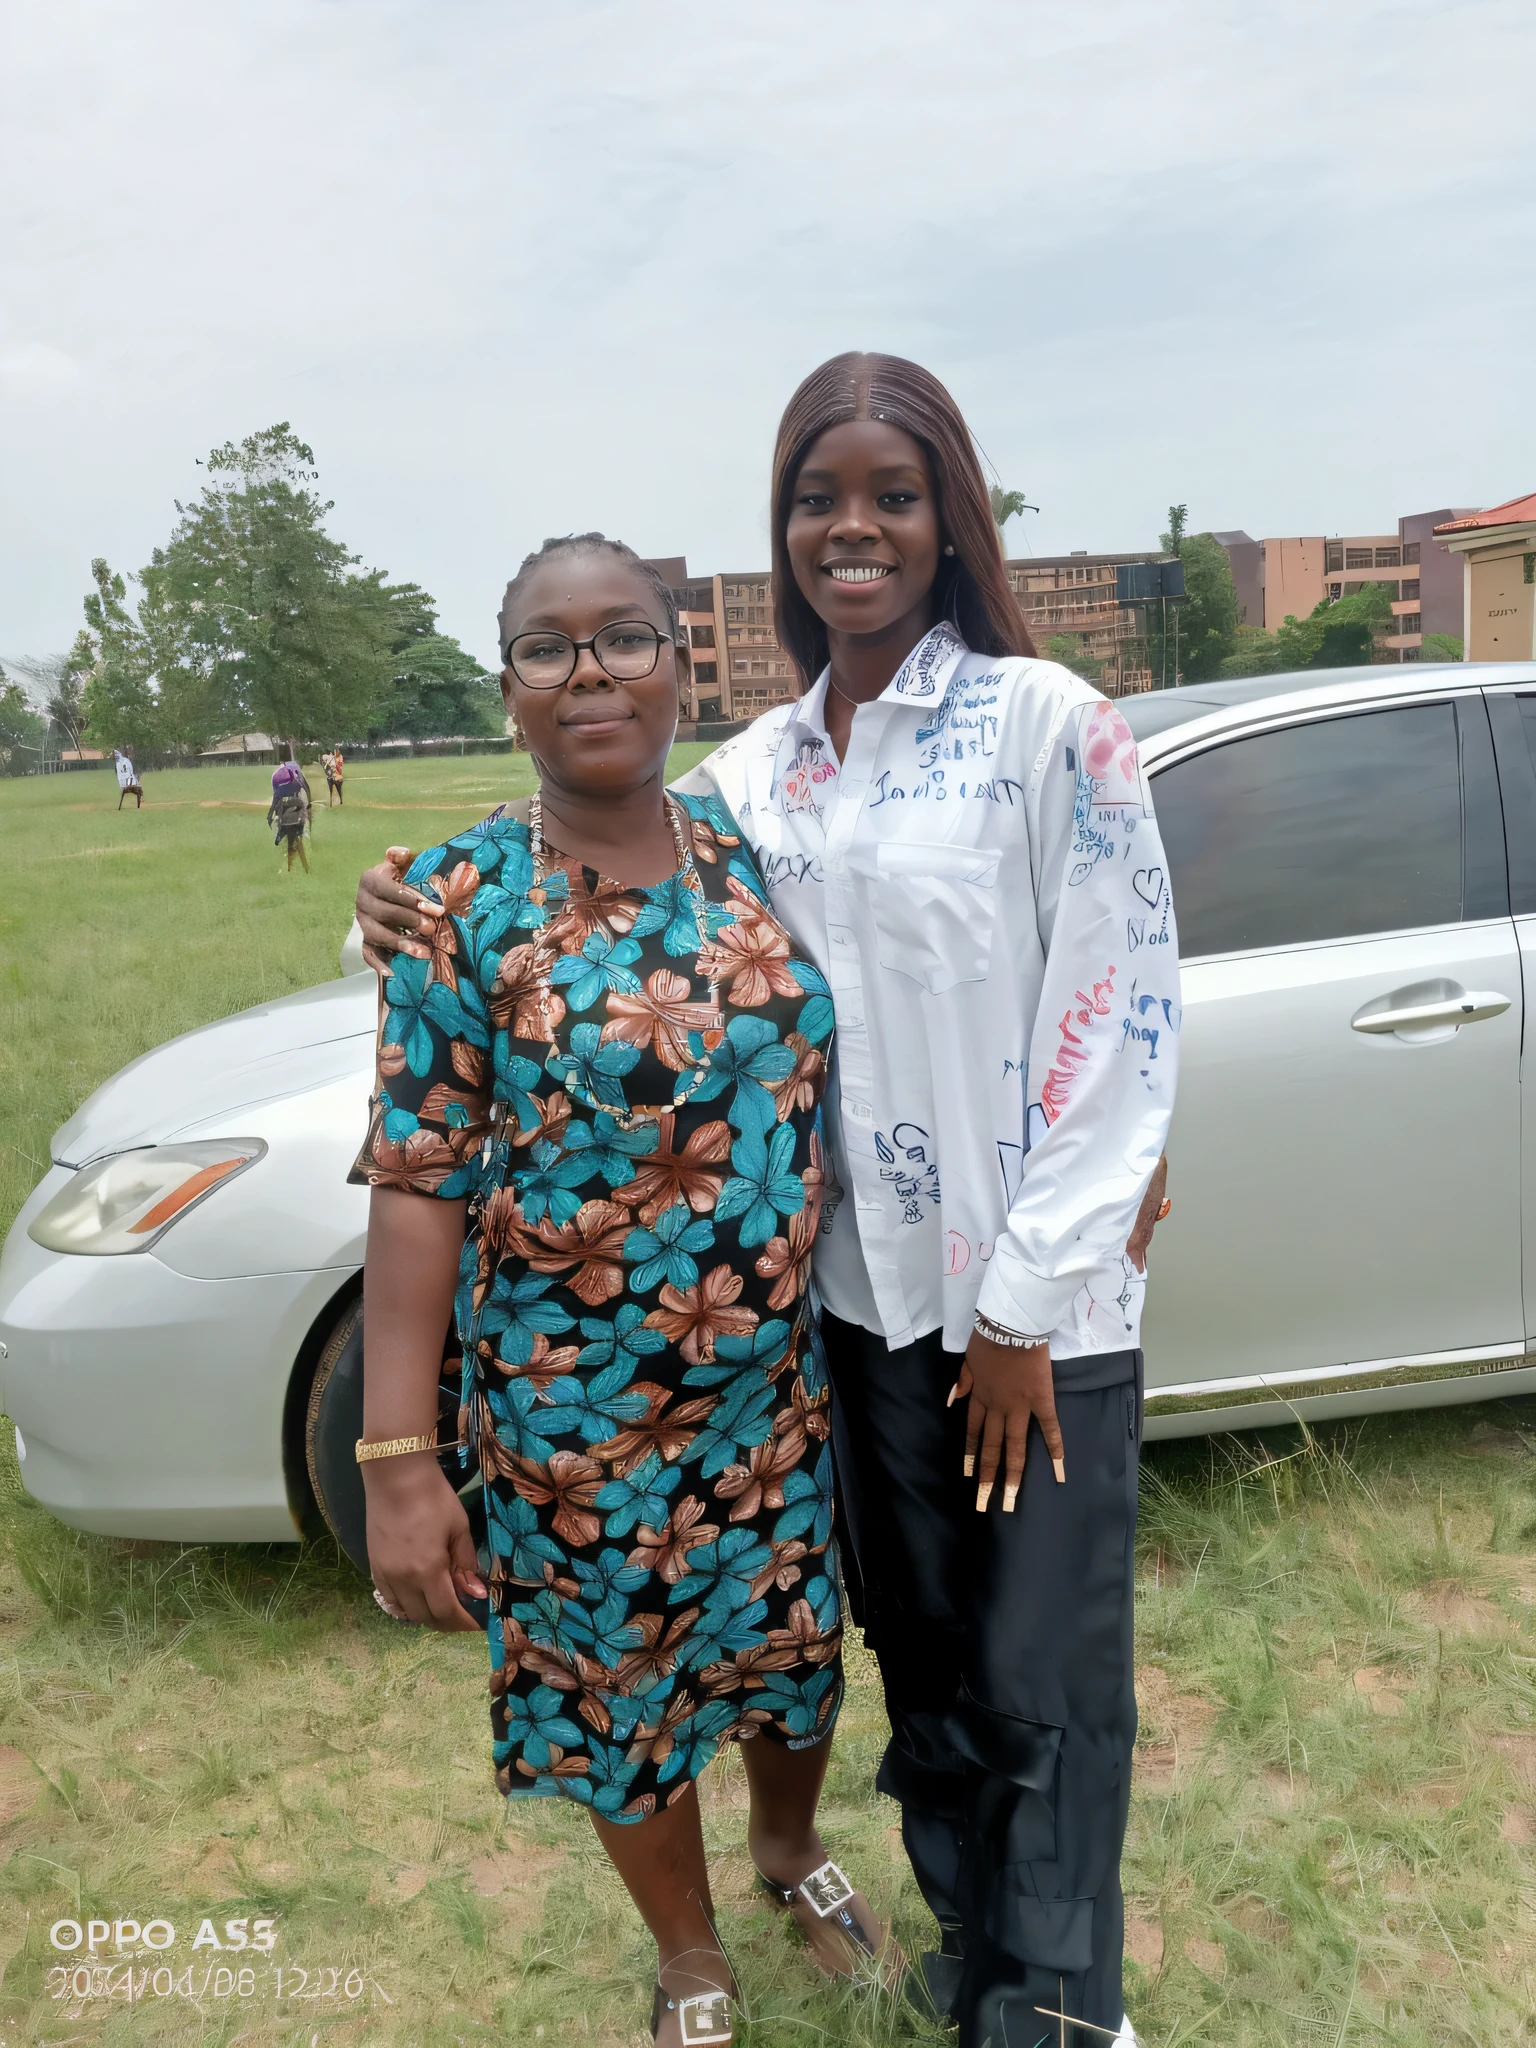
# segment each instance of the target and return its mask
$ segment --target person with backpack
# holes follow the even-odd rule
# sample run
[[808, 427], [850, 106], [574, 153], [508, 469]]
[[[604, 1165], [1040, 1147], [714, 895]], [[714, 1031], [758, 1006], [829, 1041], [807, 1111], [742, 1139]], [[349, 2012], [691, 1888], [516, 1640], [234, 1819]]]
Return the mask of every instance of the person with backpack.
[[311, 794], [309, 786], [289, 747], [272, 777], [272, 797], [266, 821], [275, 826], [274, 845], [287, 844], [287, 869], [291, 871], [296, 853], [307, 874], [308, 862], [303, 842], [310, 816]]

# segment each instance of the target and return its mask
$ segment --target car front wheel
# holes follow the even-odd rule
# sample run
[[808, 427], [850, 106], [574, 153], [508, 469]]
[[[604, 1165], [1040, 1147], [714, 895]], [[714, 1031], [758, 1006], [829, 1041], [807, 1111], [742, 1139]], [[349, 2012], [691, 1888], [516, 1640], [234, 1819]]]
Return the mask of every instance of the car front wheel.
[[[354, 1449], [363, 1432], [364, 1345], [362, 1301], [357, 1298], [342, 1312], [318, 1360], [308, 1400], [304, 1440], [307, 1472], [317, 1505], [329, 1530], [359, 1572], [370, 1578], [366, 1536], [366, 1496]], [[464, 1500], [478, 1542], [483, 1530], [477, 1477], [466, 1486], [457, 1444], [459, 1356], [457, 1342], [450, 1331], [438, 1393], [439, 1465]]]

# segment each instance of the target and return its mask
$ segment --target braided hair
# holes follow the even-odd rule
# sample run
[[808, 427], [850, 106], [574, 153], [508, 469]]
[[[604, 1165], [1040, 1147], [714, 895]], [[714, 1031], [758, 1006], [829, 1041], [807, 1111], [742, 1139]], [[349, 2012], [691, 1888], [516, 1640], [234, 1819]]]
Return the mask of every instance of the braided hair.
[[670, 634], [675, 638], [678, 626], [677, 606], [671, 590], [654, 566], [623, 542], [594, 531], [547, 538], [539, 549], [527, 555], [507, 587], [499, 616], [500, 642], [503, 660], [508, 658], [509, 637], [508, 628], [516, 593], [532, 570], [547, 559], [566, 553], [581, 555], [607, 551], [632, 568], [647, 586], [661, 608]]

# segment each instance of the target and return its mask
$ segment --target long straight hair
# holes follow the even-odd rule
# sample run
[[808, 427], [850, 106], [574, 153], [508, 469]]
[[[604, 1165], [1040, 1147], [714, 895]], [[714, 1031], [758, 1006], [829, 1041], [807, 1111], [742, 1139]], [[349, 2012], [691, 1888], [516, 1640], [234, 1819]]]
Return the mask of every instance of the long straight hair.
[[798, 665], [802, 688], [808, 688], [830, 659], [826, 627], [798, 587], [788, 556], [786, 537], [795, 485], [808, 450], [819, 436], [837, 424], [873, 418], [902, 429], [923, 447], [933, 477], [941, 541], [955, 552], [941, 555], [933, 590], [936, 614], [951, 620], [972, 650], [989, 655], [1034, 655], [1036, 651], [1004, 570], [1000, 539], [978, 457], [962, 414], [942, 382], [915, 362], [888, 354], [849, 352], [830, 359], [807, 376], [790, 399], [779, 426], [773, 464], [771, 524], [775, 622], [778, 640]]

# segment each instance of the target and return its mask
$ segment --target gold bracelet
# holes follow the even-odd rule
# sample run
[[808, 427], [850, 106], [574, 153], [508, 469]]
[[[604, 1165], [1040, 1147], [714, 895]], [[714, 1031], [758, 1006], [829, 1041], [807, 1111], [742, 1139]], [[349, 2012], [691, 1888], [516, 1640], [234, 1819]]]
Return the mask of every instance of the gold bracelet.
[[355, 1457], [358, 1464], [370, 1460], [438, 1448], [437, 1434], [434, 1430], [421, 1434], [371, 1442], [361, 1438], [356, 1440]]

